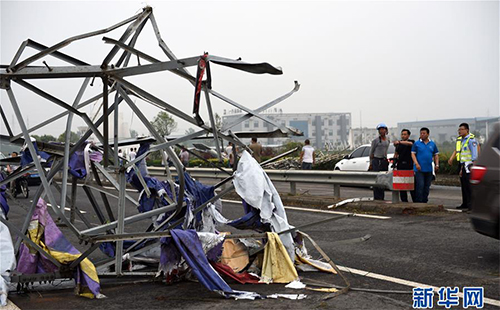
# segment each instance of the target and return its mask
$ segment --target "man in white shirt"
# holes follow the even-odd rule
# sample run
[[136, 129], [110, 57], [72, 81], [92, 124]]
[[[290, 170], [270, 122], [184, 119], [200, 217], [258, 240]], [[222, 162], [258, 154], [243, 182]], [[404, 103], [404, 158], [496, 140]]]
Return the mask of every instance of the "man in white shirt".
[[131, 161], [135, 159], [136, 157], [136, 155], [135, 148], [131, 148], [131, 152], [130, 150], [128, 157], [129, 155], [129, 161]]
[[305, 145], [302, 149], [300, 156], [300, 161], [302, 166], [302, 170], [311, 170], [312, 166], [315, 162], [315, 158], [314, 149], [310, 144], [310, 140], [308, 139], [306, 140], [305, 141]]

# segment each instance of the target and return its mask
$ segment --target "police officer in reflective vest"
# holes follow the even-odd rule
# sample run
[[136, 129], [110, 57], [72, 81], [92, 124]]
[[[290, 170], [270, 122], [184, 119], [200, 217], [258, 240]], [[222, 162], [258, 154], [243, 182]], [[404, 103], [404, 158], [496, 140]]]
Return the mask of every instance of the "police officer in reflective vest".
[[469, 125], [466, 123], [461, 123], [458, 130], [459, 135], [456, 142], [456, 149], [447, 162], [451, 165], [455, 157], [459, 165], [459, 174], [461, 183], [462, 195], [462, 204], [456, 208], [458, 209], [468, 210], [471, 205], [471, 189], [469, 181], [472, 164], [477, 159], [478, 153], [478, 144], [474, 135], [469, 133]]

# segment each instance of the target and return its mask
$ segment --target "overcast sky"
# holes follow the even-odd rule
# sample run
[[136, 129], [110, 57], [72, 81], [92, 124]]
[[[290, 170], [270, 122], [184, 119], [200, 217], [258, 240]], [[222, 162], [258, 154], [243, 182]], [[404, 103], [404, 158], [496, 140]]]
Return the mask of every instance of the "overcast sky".
[[[205, 51], [214, 55], [251, 62], [268, 62], [283, 69], [283, 76], [257, 75], [212, 65], [213, 89], [250, 108], [256, 108], [290, 91], [296, 79], [301, 85], [301, 90], [277, 106], [285, 112], [352, 112], [352, 127], [359, 127], [361, 116], [363, 126], [373, 127], [381, 121], [395, 127], [397, 122], [449, 118], [499, 116], [499, 1], [439, 1], [393, 1], [254, 2], [227, 2], [205, 1], [199, 2], [111, 1], [107, 2], [51, 1], [26, 2], [1, 0], [1, 64], [10, 64], [21, 42], [29, 38], [49, 46], [75, 35], [107, 27], [136, 14], [146, 5], [151, 5], [164, 41], [179, 58], [201, 55]], [[187, 81], [166, 72], [144, 77], [134, 77], [131, 81], [189, 114], [192, 108], [193, 88]], [[18, 85], [14, 85], [13, 89], [28, 123], [32, 126], [62, 111], [59, 107], [32, 94]], [[101, 40], [104, 35], [118, 40], [125, 28], [87, 40], [75, 42], [61, 50], [90, 64], [100, 64], [111, 47]], [[30, 82], [71, 104], [83, 80], [34, 80]], [[135, 47], [166, 62], [167, 58], [159, 48], [149, 23]], [[36, 133], [58, 135], [64, 130], [66, 120], [62, 120]], [[147, 132], [124, 106], [124, 120], [141, 133]], [[5, 91], [0, 89], [2, 106], [11, 122], [13, 113]], [[137, 104], [151, 120], [160, 111], [139, 100]], [[102, 84], [97, 79], [84, 98], [88, 98], [102, 91]], [[219, 114], [232, 107], [221, 101], [213, 99], [214, 108]], [[190, 125], [178, 120], [178, 134], [183, 134]], [[53, 67], [66, 64], [48, 56], [47, 63]], [[33, 49], [27, 49], [22, 59], [34, 54]], [[75, 117], [74, 126], [83, 125], [83, 121]], [[0, 133], [8, 133], [2, 122]], [[92, 105], [82, 110], [91, 114]], [[134, 57], [130, 65], [137, 65]]]

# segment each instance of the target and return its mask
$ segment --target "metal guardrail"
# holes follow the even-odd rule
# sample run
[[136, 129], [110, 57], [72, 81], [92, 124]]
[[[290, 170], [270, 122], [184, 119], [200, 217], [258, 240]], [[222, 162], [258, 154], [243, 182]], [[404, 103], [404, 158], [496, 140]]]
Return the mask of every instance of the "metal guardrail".
[[[345, 171], [318, 171], [312, 170], [308, 171], [302, 170], [276, 170], [266, 169], [265, 171], [273, 182], [285, 182], [290, 183], [290, 193], [296, 195], [296, 183], [303, 183], [328, 184], [333, 185], [333, 193], [335, 198], [340, 198], [340, 190], [341, 186], [380, 187], [387, 189], [392, 190], [392, 175], [385, 172], [367, 172]], [[227, 168], [222, 168], [226, 173], [219, 169], [211, 168], [187, 168], [187, 170], [193, 178], [202, 179], [202, 178], [211, 179], [222, 180], [232, 175], [232, 170]], [[151, 176], [166, 176], [165, 168], [161, 167], [147, 167]], [[172, 175], [176, 175], [175, 169], [170, 168]], [[392, 192], [397, 194], [399, 192]]]

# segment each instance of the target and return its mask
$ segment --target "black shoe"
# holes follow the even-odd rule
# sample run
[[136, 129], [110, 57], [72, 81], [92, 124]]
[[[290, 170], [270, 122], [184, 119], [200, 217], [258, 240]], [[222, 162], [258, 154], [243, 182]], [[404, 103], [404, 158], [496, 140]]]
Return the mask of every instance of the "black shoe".
[[465, 210], [466, 209], [470, 209], [466, 206], [462, 205], [458, 206], [457, 205], [456, 209]]

